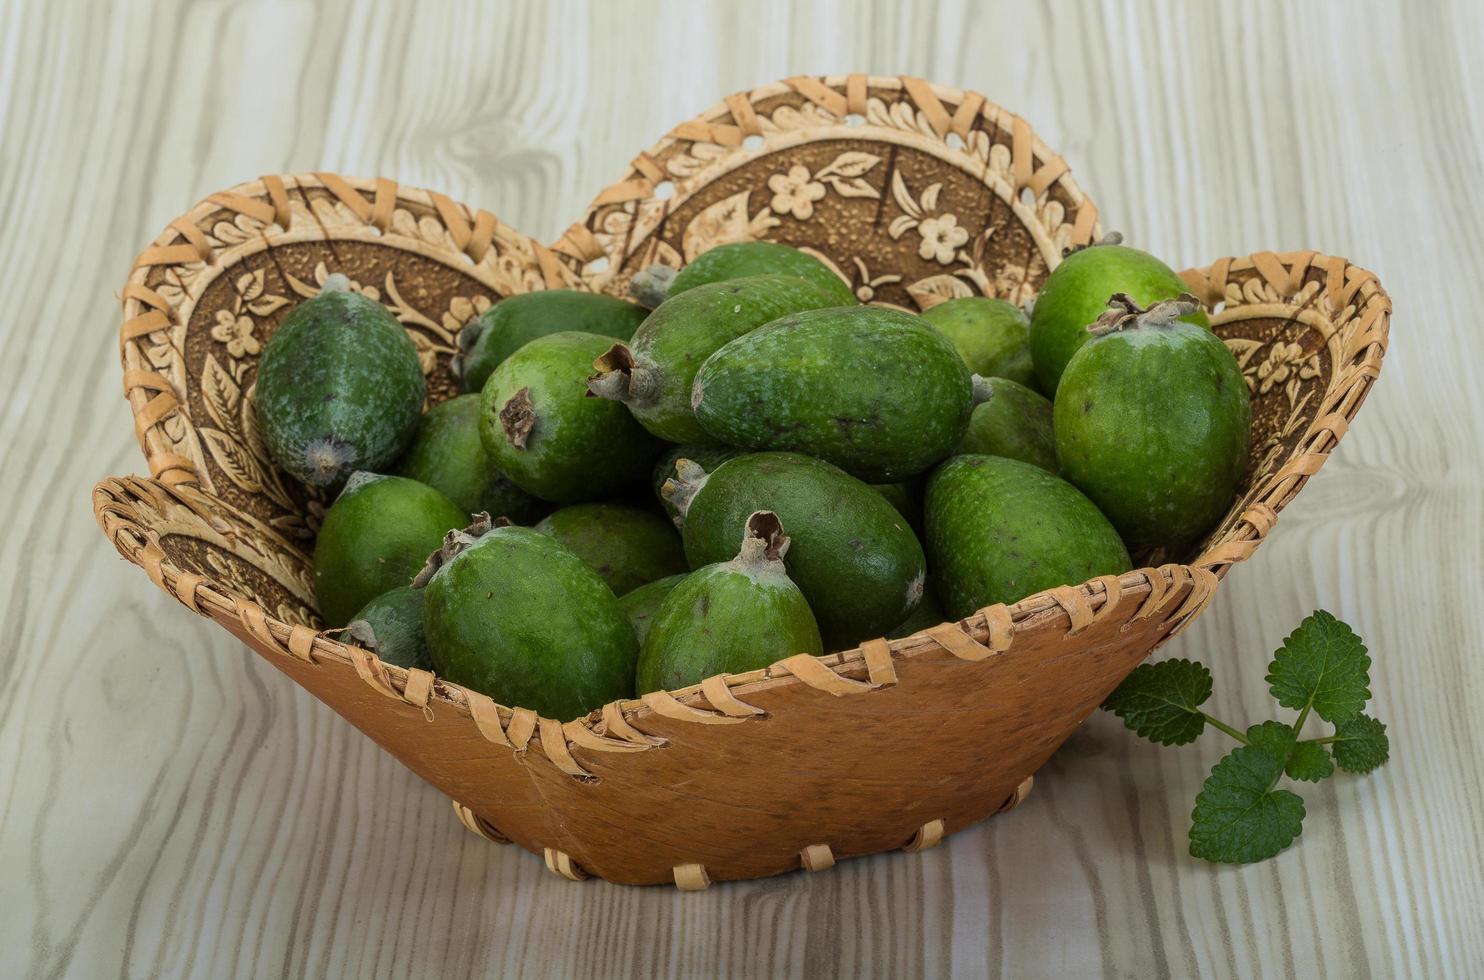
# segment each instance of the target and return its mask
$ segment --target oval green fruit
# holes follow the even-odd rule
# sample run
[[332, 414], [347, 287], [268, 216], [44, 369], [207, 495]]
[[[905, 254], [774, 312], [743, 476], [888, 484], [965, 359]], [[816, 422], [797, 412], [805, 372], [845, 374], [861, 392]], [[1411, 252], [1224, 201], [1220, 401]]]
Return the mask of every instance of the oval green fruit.
[[686, 578], [688, 573], [682, 573], [653, 581], [637, 588], [620, 597], [619, 601], [633, 628], [636, 639], [641, 648], [645, 640], [654, 617], [667, 596], [680, 582]]
[[398, 474], [428, 485], [445, 494], [467, 513], [486, 512], [496, 517], [503, 516], [517, 524], [528, 524], [539, 518], [546, 508], [543, 503], [515, 486], [498, 468], [485, 450], [480, 435], [480, 399], [478, 395], [461, 395], [435, 405], [425, 413], [412, 444], [397, 463]]
[[499, 301], [461, 330], [458, 339], [460, 353], [454, 364], [465, 392], [479, 392], [495, 368], [523, 345], [534, 339], [556, 332], [585, 332], [627, 341], [649, 312], [645, 308], [608, 295], [577, 290], [557, 289], [518, 294]]
[[1058, 472], [1053, 429], [1053, 404], [1030, 388], [1005, 378], [982, 378], [976, 380], [976, 398], [983, 399], [973, 410], [967, 431], [958, 448], [959, 453], [985, 454], [1021, 460], [1051, 472]]
[[395, 460], [414, 436], [427, 390], [415, 347], [398, 321], [380, 304], [348, 289], [344, 276], [331, 275], [319, 295], [301, 303], [290, 312], [265, 345], [257, 373], [254, 406], [259, 430], [270, 455], [288, 473], [312, 487], [334, 487], [356, 470], [378, 470]]
[[676, 464], [683, 459], [689, 459], [708, 472], [713, 470], [723, 462], [742, 454], [744, 450], [712, 443], [692, 443], [674, 447], [659, 459], [652, 472], [652, 484], [656, 498], [678, 528], [681, 523], [680, 514], [671, 501], [665, 498], [664, 490], [665, 484], [677, 476]]
[[593, 360], [611, 345], [611, 339], [590, 333], [560, 332], [531, 340], [500, 364], [491, 375], [482, 392], [480, 432], [484, 446], [496, 464], [520, 489], [545, 500], [563, 504], [615, 495], [644, 479], [663, 445], [640, 426], [622, 404], [587, 396], [586, 381]]
[[592, 365], [598, 371], [587, 380], [591, 391], [600, 398], [623, 402], [644, 427], [660, 438], [679, 443], [708, 441], [706, 434], [694, 417], [691, 402], [692, 380], [704, 360], [724, 344], [788, 313], [831, 306], [835, 301], [827, 292], [809, 281], [782, 275], [749, 277], [699, 286], [661, 304], [639, 328], [628, 345], [614, 345]]
[[782, 274], [809, 281], [824, 290], [831, 300], [825, 305], [838, 306], [855, 304], [857, 300], [850, 286], [824, 262], [800, 250], [781, 243], [754, 241], [719, 245], [700, 255], [680, 270], [669, 287], [666, 298], [672, 298], [701, 285], [766, 274]]
[[1102, 334], [1080, 349], [1068, 365], [1054, 408], [1055, 441], [1062, 472], [1104, 511], [1133, 550], [1159, 546], [1176, 556], [1217, 523], [1232, 503], [1247, 461], [1251, 415], [1248, 389], [1234, 356], [1214, 333], [1174, 317], [1194, 303], [1175, 301], [1140, 312], [1130, 301], [1099, 323]]
[[1030, 320], [1021, 308], [1003, 299], [976, 296], [956, 298], [931, 307], [921, 313], [921, 317], [951, 341], [972, 373], [987, 377], [1002, 377], [1026, 386], [1035, 384], [1030, 349]]
[[696, 374], [690, 401], [697, 420], [711, 438], [748, 449], [794, 451], [815, 455], [870, 483], [895, 482], [923, 471], [953, 451], [964, 434], [972, 406], [971, 375], [952, 344], [918, 317], [886, 308], [856, 307], [807, 311], [786, 316], [729, 342], [709, 357]]
[[741, 673], [761, 668], [798, 653], [822, 654], [821, 634], [803, 592], [788, 577], [783, 558], [789, 543], [775, 514], [761, 512], [749, 516], [739, 555], [729, 561], [707, 565], [686, 576], [665, 598], [650, 626], [639, 657], [636, 686], [638, 694], [685, 687], [720, 673]]
[[949, 617], [961, 619], [988, 605], [1014, 602], [1047, 588], [1079, 584], [1098, 575], [1121, 573], [1131, 568], [1129, 556], [1115, 529], [1090, 501], [1068, 482], [1029, 463], [986, 455], [961, 455], [938, 467], [928, 484], [926, 504], [927, 543], [936, 593]]
[[391, 589], [408, 584], [448, 531], [465, 525], [470, 516], [439, 491], [404, 477], [356, 473], [325, 515], [314, 548], [314, 582], [320, 613], [330, 626], [343, 626], [362, 606]]
[[556, 540], [526, 527], [484, 525], [456, 535], [418, 579], [425, 591], [424, 624], [429, 651], [440, 677], [481, 692], [510, 707], [526, 707], [560, 722], [575, 719], [610, 701], [632, 697], [637, 646], [632, 628], [617, 599], [601, 577]]
[[375, 653], [383, 662], [409, 669], [433, 670], [433, 664], [427, 652], [423, 626], [424, 591], [404, 585], [390, 590], [373, 599], [352, 616], [347, 628], [348, 637]]
[[656, 513], [623, 504], [607, 503], [586, 503], [560, 508], [537, 523], [534, 530], [555, 538], [600, 574], [616, 594], [621, 596], [646, 583], [688, 570], [681, 540], [672, 523]]
[[830, 649], [845, 648], [863, 639], [879, 637], [906, 618], [922, 596], [926, 568], [922, 547], [906, 521], [880, 493], [828, 463], [796, 453], [757, 453], [730, 459], [708, 475], [697, 467], [687, 468], [666, 491], [684, 515], [683, 536], [686, 553], [693, 568], [731, 558], [752, 512], [773, 511], [789, 530], [792, 543], [786, 562], [791, 577], [807, 597]]
[[[1125, 293], [1142, 305], [1177, 297], [1189, 288], [1174, 270], [1150, 254], [1119, 244], [1099, 244], [1082, 249], [1066, 256], [1047, 278], [1037, 298], [1031, 316], [1031, 351], [1040, 390], [1050, 396], [1055, 394], [1065, 366], [1077, 349], [1091, 338], [1086, 329], [1105, 312], [1114, 293]], [[1188, 322], [1209, 328], [1205, 312], [1200, 310], [1188, 316]]]

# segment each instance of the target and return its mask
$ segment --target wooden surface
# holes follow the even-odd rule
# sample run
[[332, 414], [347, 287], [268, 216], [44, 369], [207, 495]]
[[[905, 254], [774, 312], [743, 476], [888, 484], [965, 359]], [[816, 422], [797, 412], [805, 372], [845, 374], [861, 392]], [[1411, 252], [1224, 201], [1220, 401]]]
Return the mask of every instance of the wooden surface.
[[[1484, 8], [1472, 3], [1126, 4], [852, 4], [553, 4], [67, 3], [15, 0], [0, 6], [0, 252], [8, 303], [0, 325], [0, 492], [9, 520], [0, 548], [0, 976], [852, 976], [1478, 976], [1484, 973], [1484, 633], [1478, 613], [1484, 581], [1484, 338], [1473, 307], [1484, 256], [1483, 168]], [[1381, 382], [1345, 443], [1248, 566], [1237, 567], [1202, 620], [1167, 649], [1213, 665], [1216, 715], [1244, 723], [1270, 716], [1262, 675], [1268, 652], [1307, 611], [1322, 605], [1352, 623], [1372, 647], [1376, 711], [1390, 724], [1394, 762], [1370, 778], [1341, 777], [1304, 792], [1309, 813], [1301, 843], [1275, 860], [1247, 869], [1209, 867], [1184, 854], [1188, 812], [1206, 770], [1228, 747], [1216, 733], [1185, 749], [1155, 749], [1100, 714], [1043, 771], [1027, 803], [934, 849], [692, 894], [560, 881], [529, 855], [483, 842], [457, 824], [445, 800], [219, 630], [185, 612], [118, 558], [92, 523], [87, 494], [96, 477], [143, 469], [120, 391], [115, 294], [137, 249], [198, 197], [259, 173], [330, 168], [438, 188], [549, 241], [654, 136], [729, 92], [791, 74], [843, 70], [910, 73], [978, 90], [1027, 116], [1097, 198], [1106, 223], [1181, 266], [1258, 248], [1314, 247], [1376, 270], [1395, 301], [1393, 341]]]

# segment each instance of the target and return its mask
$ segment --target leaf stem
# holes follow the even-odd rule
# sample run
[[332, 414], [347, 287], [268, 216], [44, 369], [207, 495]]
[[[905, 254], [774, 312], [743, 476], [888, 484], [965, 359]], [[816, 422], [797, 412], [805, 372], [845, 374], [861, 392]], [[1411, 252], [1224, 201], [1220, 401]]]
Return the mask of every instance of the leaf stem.
[[1341, 735], [1333, 735], [1304, 740], [1305, 743], [1310, 743], [1322, 745], [1329, 744], [1345, 740]]
[[1240, 731], [1222, 722], [1204, 711], [1200, 712], [1206, 723], [1228, 735], [1244, 745], [1250, 744], [1246, 736]]
[[1292, 729], [1296, 735], [1300, 733], [1310, 713], [1312, 706], [1312, 696], [1311, 699], [1306, 703], [1292, 727]]

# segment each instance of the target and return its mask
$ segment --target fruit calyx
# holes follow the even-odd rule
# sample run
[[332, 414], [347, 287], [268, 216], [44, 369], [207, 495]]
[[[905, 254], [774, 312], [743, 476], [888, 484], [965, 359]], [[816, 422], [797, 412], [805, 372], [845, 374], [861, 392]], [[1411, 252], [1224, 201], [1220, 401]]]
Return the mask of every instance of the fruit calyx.
[[378, 655], [382, 652], [382, 646], [371, 623], [363, 618], [352, 621], [341, 629], [327, 632], [339, 632], [348, 640]]
[[1110, 231], [1099, 240], [1080, 245], [1069, 246], [1063, 250], [1063, 257], [1092, 248], [1109, 245], [1120, 245], [1123, 241], [1122, 232]]
[[1174, 299], [1158, 301], [1147, 308], [1141, 308], [1126, 293], [1115, 293], [1109, 300], [1109, 309], [1085, 329], [1095, 337], [1127, 329], [1169, 327], [1181, 318], [1196, 312], [1200, 309], [1200, 304], [1192, 294], [1184, 293]]
[[629, 295], [641, 305], [650, 309], [658, 307], [666, 298], [679, 270], [662, 264], [654, 264], [643, 269], [632, 278], [629, 285]]
[[594, 360], [593, 365], [596, 373], [587, 378], [588, 397], [596, 397], [631, 404], [646, 404], [656, 401], [658, 384], [655, 371], [641, 363], [624, 343], [618, 343]]
[[430, 554], [424, 566], [409, 584], [413, 588], [424, 588], [439, 569], [493, 530], [497, 528], [512, 526], [512, 522], [504, 517], [491, 518], [487, 511], [471, 515], [471, 524], [463, 529], [455, 529], [447, 532], [439, 549]]
[[978, 374], [973, 374], [971, 378], [972, 390], [972, 405], [976, 407], [992, 400], [994, 392], [991, 379]]
[[683, 521], [691, 503], [710, 477], [701, 465], [689, 459], [681, 458], [675, 464], [676, 475], [666, 479], [661, 488], [661, 497], [674, 507]]
[[782, 562], [791, 542], [783, 532], [781, 522], [773, 511], [754, 511], [747, 520], [742, 543], [734, 564], [746, 571], [760, 571], [771, 568], [781, 569]]
[[498, 416], [507, 438], [516, 449], [524, 450], [536, 420], [534, 405], [530, 397], [529, 388], [520, 388], [505, 404], [501, 409]]

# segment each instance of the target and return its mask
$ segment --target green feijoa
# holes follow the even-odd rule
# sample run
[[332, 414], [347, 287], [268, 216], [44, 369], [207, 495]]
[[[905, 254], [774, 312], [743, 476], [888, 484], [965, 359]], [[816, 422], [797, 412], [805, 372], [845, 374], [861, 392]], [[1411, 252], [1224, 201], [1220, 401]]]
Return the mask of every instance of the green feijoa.
[[937, 469], [929, 481], [926, 500], [926, 538], [935, 591], [948, 615], [959, 620], [988, 605], [1014, 602], [1040, 591], [1062, 585], [1076, 585], [1099, 575], [1120, 573], [1131, 568], [1129, 556], [1115, 529], [1092, 502], [1066, 481], [1032, 464], [1001, 457], [972, 454], [953, 457]]
[[270, 455], [288, 474], [315, 487], [335, 487], [356, 470], [378, 470], [394, 461], [414, 436], [427, 390], [416, 349], [397, 320], [379, 303], [349, 289], [348, 279], [338, 274], [329, 276], [319, 295], [297, 305], [267, 341], [258, 367], [254, 404], [258, 427]]
[[405, 477], [356, 473], [326, 513], [316, 541], [314, 553], [314, 582], [320, 613], [330, 626], [342, 626], [369, 601], [393, 588], [407, 585], [448, 531], [467, 524], [470, 515], [437, 490]]
[[695, 375], [691, 401], [697, 421], [712, 439], [753, 450], [797, 451], [820, 457], [871, 483], [895, 482], [923, 471], [950, 453], [962, 439], [972, 406], [971, 374], [951, 343], [917, 316], [886, 308], [858, 307], [808, 311], [788, 315], [727, 343], [708, 358]]
[[[1110, 236], [1111, 241], [1078, 250], [1065, 257], [1047, 278], [1035, 302], [1031, 316], [1030, 339], [1031, 353], [1040, 390], [1050, 396], [1055, 395], [1062, 374], [1073, 353], [1090, 338], [1086, 328], [1107, 310], [1110, 298], [1115, 293], [1126, 293], [1138, 303], [1147, 304], [1180, 296], [1188, 287], [1174, 270], [1150, 254], [1117, 243], [1117, 236]], [[1188, 322], [1209, 327], [1205, 313], [1199, 309], [1188, 316]]]
[[925, 561], [922, 547], [906, 521], [880, 493], [831, 464], [801, 454], [772, 452], [743, 455], [722, 463], [712, 474], [685, 464], [665, 492], [685, 517], [682, 532], [687, 556], [693, 568], [731, 558], [750, 515], [759, 510], [773, 511], [788, 529], [793, 542], [786, 560], [789, 573], [809, 600], [825, 638], [832, 649], [843, 649], [863, 639], [878, 637], [905, 619], [920, 599], [924, 587]]
[[1002, 377], [1027, 386], [1035, 383], [1029, 344], [1030, 320], [1021, 308], [1005, 300], [977, 296], [956, 298], [936, 305], [922, 312], [920, 316], [951, 341], [972, 373], [987, 377]]
[[729, 561], [706, 565], [687, 576], [671, 590], [655, 615], [642, 646], [638, 663], [636, 687], [639, 694], [690, 686], [718, 673], [745, 673], [800, 653], [819, 655], [823, 650], [819, 627], [801, 590], [789, 577], [783, 560], [790, 542], [782, 532], [777, 515], [764, 511], [748, 516], [739, 554]]
[[496, 303], [461, 330], [458, 339], [460, 352], [454, 364], [465, 392], [479, 392], [496, 366], [529, 341], [556, 332], [583, 332], [623, 340], [628, 340], [649, 312], [641, 306], [607, 295], [576, 290], [546, 290], [515, 295]]
[[817, 258], [800, 250], [781, 243], [754, 241], [719, 245], [700, 255], [680, 270], [669, 287], [666, 298], [671, 298], [701, 285], [766, 274], [780, 274], [808, 280], [826, 290], [832, 301], [827, 305], [850, 305], [858, 302], [851, 288], [833, 269]]
[[664, 510], [678, 526], [681, 522], [679, 513], [671, 502], [665, 498], [663, 492], [665, 484], [676, 476], [676, 464], [682, 459], [689, 459], [707, 471], [713, 470], [723, 462], [743, 453], [744, 451], [731, 447], [708, 443], [693, 443], [674, 447], [660, 458], [652, 472], [653, 489]]
[[938, 625], [947, 621], [947, 616], [930, 591], [925, 591], [924, 596], [912, 613], [901, 623], [885, 635], [889, 639], [899, 639]]
[[1159, 546], [1175, 557], [1213, 527], [1231, 505], [1247, 461], [1251, 415], [1248, 389], [1234, 356], [1214, 333], [1186, 322], [1193, 298], [1162, 302], [1142, 312], [1128, 297], [1119, 296], [1114, 308], [1093, 327], [1098, 336], [1072, 356], [1053, 407], [1055, 442], [1062, 473], [1102, 509], [1134, 551]]
[[586, 381], [593, 360], [611, 345], [612, 339], [589, 333], [558, 332], [530, 341], [501, 363], [491, 375], [482, 392], [480, 435], [487, 452], [514, 484], [534, 496], [560, 504], [614, 496], [646, 477], [663, 445], [640, 426], [622, 404], [587, 396]]
[[560, 508], [542, 519], [533, 529], [555, 538], [599, 573], [617, 595], [621, 596], [646, 583], [687, 570], [682, 543], [672, 523], [654, 512], [616, 503], [585, 503]]
[[435, 405], [425, 413], [412, 444], [398, 462], [397, 473], [441, 491], [468, 513], [484, 511], [494, 516], [503, 516], [518, 524], [527, 524], [539, 518], [545, 506], [541, 502], [513, 485], [499, 470], [484, 448], [479, 432], [480, 400], [479, 395], [461, 395]]
[[386, 663], [410, 669], [433, 670], [432, 662], [427, 652], [423, 624], [424, 591], [404, 585], [390, 590], [373, 599], [352, 616], [347, 628], [349, 638], [375, 653]]
[[671, 442], [684, 443], [710, 441], [692, 414], [691, 384], [702, 362], [724, 344], [786, 314], [835, 305], [836, 300], [824, 289], [806, 280], [777, 274], [742, 278], [699, 286], [661, 304], [638, 329], [629, 343], [614, 345], [592, 364], [596, 372], [588, 380], [589, 389], [600, 398], [622, 402], [650, 432]]
[[976, 398], [979, 402], [972, 412], [968, 428], [958, 448], [958, 453], [978, 453], [1017, 459], [1053, 472], [1058, 471], [1053, 432], [1053, 404], [1030, 388], [1005, 378], [977, 378], [976, 383]]
[[619, 602], [628, 617], [638, 643], [642, 647], [654, 617], [667, 596], [689, 573], [681, 573], [653, 581], [637, 588], [620, 597]]
[[440, 677], [484, 693], [507, 706], [530, 708], [542, 716], [562, 721], [574, 719], [608, 702], [632, 696], [637, 645], [631, 625], [613, 592], [598, 574], [557, 540], [527, 527], [481, 523], [451, 536], [413, 584], [425, 589], [424, 625], [429, 652]]

